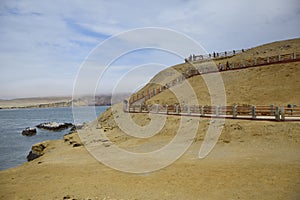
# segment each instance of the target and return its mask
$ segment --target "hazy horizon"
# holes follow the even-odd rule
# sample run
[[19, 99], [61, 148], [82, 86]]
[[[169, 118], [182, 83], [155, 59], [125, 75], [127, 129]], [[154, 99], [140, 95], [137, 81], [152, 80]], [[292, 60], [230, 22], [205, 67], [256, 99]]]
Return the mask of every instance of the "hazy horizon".
[[[3, 101], [9, 100], [7, 101], [11, 100], [15, 100], [30, 99], [43, 99], [43, 98], [47, 99], [50, 98], [48, 99], [55, 98], [73, 98], [73, 96], [71, 95], [64, 95], [66, 96], [60, 95], [62, 96], [56, 95], [58, 96], [52, 95], [54, 96], [37, 96], [25, 97], [9, 98], [0, 98], [0, 100], [5, 100]], [[117, 96], [122, 96], [129, 95], [132, 93], [128, 93], [124, 92], [125, 93], [108, 94], [109, 93], [103, 94], [95, 94], [95, 97], [105, 97], [114, 95]], [[88, 94], [83, 94], [81, 95], [79, 96], [81, 97], [92, 97]], [[77, 98], [79, 98], [78, 96]]]

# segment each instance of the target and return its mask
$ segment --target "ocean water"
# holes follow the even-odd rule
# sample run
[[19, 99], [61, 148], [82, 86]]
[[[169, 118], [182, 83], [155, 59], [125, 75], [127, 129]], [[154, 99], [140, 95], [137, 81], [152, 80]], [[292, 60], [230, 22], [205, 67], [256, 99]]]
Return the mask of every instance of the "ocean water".
[[69, 129], [58, 132], [54, 132], [38, 129], [36, 135], [30, 137], [22, 135], [22, 131], [27, 127], [34, 127], [40, 123], [49, 122], [68, 122], [77, 124], [91, 121], [95, 119], [95, 116], [97, 116], [106, 110], [109, 106], [96, 106], [94, 111], [97, 115], [91, 115], [90, 113], [91, 109], [94, 110], [94, 107], [76, 107], [76, 113], [80, 113], [80, 117], [74, 121], [72, 112], [72, 108], [68, 107], [58, 108], [45, 108], [23, 109], [16, 109], [8, 110], [0, 109], [0, 170], [18, 166], [27, 161], [26, 157], [31, 149], [31, 147], [33, 144], [47, 140], [54, 140], [59, 139], [69, 132]]

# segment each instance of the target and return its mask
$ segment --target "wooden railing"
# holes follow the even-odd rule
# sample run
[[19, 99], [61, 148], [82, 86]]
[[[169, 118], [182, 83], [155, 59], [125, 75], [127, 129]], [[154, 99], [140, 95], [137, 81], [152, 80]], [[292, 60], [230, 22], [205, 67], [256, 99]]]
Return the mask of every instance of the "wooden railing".
[[185, 72], [181, 75], [176, 78], [163, 86], [155, 87], [150, 89], [146, 92], [142, 93], [133, 94], [129, 100], [130, 105], [140, 101], [145, 101], [149, 99], [167, 89], [181, 83], [186, 79], [190, 78], [194, 76], [225, 71], [232, 70], [238, 70], [253, 67], [265, 66], [265, 65], [285, 63], [294, 62], [300, 61], [300, 52], [296, 53], [293, 53], [274, 56], [262, 58], [255, 58], [251, 60], [244, 60], [239, 62], [231, 63], [226, 63], [219, 64], [218, 68], [214, 67], [214, 68], [208, 66], [206, 67], [192, 68], [192, 67]]
[[187, 62], [196, 62], [209, 60], [219, 58], [230, 57], [243, 52], [249, 49], [243, 49], [241, 50], [236, 50], [220, 52], [215, 52], [203, 55], [194, 55], [194, 54], [189, 56], [189, 57], [184, 59], [186, 63]]
[[134, 105], [124, 104], [124, 111], [131, 113], [151, 113], [171, 115], [185, 116], [206, 117], [217, 117], [239, 119], [264, 120], [289, 121], [300, 121], [300, 109], [297, 105], [279, 106], [270, 105], [270, 106], [239, 105], [227, 106], [204, 106], [186, 105], [182, 106], [178, 105], [161, 105], [157, 104], [151, 105]]

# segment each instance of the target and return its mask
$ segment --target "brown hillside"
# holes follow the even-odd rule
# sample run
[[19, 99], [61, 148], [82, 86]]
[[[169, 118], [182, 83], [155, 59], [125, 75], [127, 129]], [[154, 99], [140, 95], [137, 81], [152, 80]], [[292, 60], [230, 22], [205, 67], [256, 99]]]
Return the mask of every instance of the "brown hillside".
[[[300, 85], [297, 77], [299, 77], [299, 63], [288, 63], [284, 64], [276, 64], [268, 66], [227, 72], [221, 72], [226, 91], [227, 104], [231, 104], [235, 103], [240, 104], [268, 104], [272, 103], [277, 104], [281, 104], [294, 103], [299, 104], [299, 91]], [[224, 64], [225, 65], [227, 61], [230, 63], [240, 63], [245, 60], [251, 60], [273, 56], [288, 54], [295, 52], [300, 52], [300, 38], [287, 40], [267, 44], [252, 48], [244, 52], [228, 58], [221, 58], [210, 61], [206, 61], [194, 63], [193, 67], [190, 63], [185, 63], [173, 66], [162, 71], [155, 76], [153, 78], [148, 84], [137, 93], [140, 94], [147, 94], [148, 90], [159, 86], [163, 86], [167, 83], [173, 80], [181, 74], [191, 68], [204, 66]], [[203, 81], [203, 77], [199, 76], [188, 79], [198, 96], [199, 104], [210, 104], [210, 97], [208, 93], [207, 88]], [[177, 102], [176, 98], [172, 95], [170, 91], [166, 91], [163, 93], [158, 95], [147, 102], [147, 104], [160, 103], [165, 104], [172, 104]], [[202, 75], [208, 77], [211, 75]]]
[[[282, 105], [286, 105], [290, 103], [300, 105], [300, 64], [298, 61], [297, 63], [277, 64], [260, 67], [250, 68], [232, 71], [223, 72], [221, 73], [225, 88], [227, 101], [227, 105], [238, 104], [267, 105], [271, 104]], [[195, 76], [189, 79], [188, 80], [198, 97], [199, 105], [210, 105], [210, 96], [203, 78], [211, 76], [211, 74], [207, 74], [202, 76]], [[169, 89], [155, 96], [146, 102], [149, 104], [157, 103], [170, 105], [178, 102], [174, 94]], [[188, 95], [184, 103], [189, 103]], [[181, 85], [175, 87], [181, 87]]]

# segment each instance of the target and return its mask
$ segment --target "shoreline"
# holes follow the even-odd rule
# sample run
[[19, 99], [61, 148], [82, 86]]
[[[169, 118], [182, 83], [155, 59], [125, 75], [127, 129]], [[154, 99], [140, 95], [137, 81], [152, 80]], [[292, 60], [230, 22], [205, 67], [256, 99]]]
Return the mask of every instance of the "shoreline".
[[[133, 174], [121, 172], [108, 167], [95, 159], [84, 146], [73, 146], [73, 144], [80, 142], [78, 134], [74, 133], [65, 136], [64, 139], [47, 141], [44, 155], [30, 162], [26, 162], [21, 166], [0, 171], [1, 199], [12, 199], [16, 198], [29, 199], [62, 199], [66, 197], [77, 199], [187, 199], [222, 199], [226, 198], [243, 199], [259, 198], [270, 199], [291, 199], [299, 197], [300, 181], [300, 165], [299, 151], [300, 137], [298, 133], [300, 123], [279, 124], [275, 122], [252, 122], [227, 120], [224, 130], [217, 144], [211, 153], [204, 159], [199, 159], [198, 155], [203, 139], [203, 134], [198, 134], [193, 143], [183, 156], [169, 166], [154, 172], [142, 174]], [[116, 129], [105, 132], [115, 139], [114, 143], [128, 150], [147, 150], [150, 145], [140, 140], [135, 140], [116, 135], [120, 132]], [[159, 147], [162, 141], [167, 141], [173, 137], [173, 132], [157, 135], [154, 139], [148, 140], [152, 147]], [[105, 128], [99, 129], [90, 124], [86, 129], [89, 133], [103, 132]], [[203, 119], [201, 125], [201, 131], [207, 127], [208, 119]], [[39, 190], [34, 189], [39, 184]], [[283, 131], [289, 129], [288, 133]]]
[[[40, 129], [35, 126], [48, 122], [69, 123], [76, 124], [72, 112], [74, 112], [71, 107], [66, 107], [64, 108], [32, 108], [8, 110], [0, 110], [2, 127], [1, 128], [1, 145], [2, 149], [1, 158], [1, 163], [0, 170], [6, 169], [17, 166], [27, 161], [26, 157], [27, 157], [30, 152], [33, 145], [40, 142], [47, 140], [51, 140], [62, 139], [64, 135], [69, 133], [71, 129], [62, 130], [58, 132], [54, 132], [50, 130]], [[98, 106], [96, 107], [84, 107], [72, 108], [85, 115], [86, 111], [95, 109], [95, 113], [99, 114], [103, 112], [110, 107], [104, 106]], [[81, 125], [95, 119], [89, 115], [78, 119], [76, 125]], [[23, 134], [23, 132], [27, 127], [36, 128], [36, 133], [32, 135], [28, 136]]]

